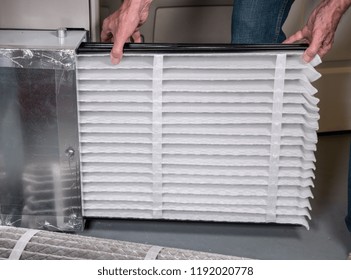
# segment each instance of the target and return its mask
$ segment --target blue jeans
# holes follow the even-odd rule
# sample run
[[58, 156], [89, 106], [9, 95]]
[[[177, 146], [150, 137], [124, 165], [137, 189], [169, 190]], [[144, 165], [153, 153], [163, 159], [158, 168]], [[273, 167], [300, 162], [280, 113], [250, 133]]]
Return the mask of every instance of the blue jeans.
[[294, 0], [234, 0], [233, 6], [232, 27], [232, 44], [260, 44], [281, 43], [287, 38], [282, 30], [282, 27], [287, 17]]

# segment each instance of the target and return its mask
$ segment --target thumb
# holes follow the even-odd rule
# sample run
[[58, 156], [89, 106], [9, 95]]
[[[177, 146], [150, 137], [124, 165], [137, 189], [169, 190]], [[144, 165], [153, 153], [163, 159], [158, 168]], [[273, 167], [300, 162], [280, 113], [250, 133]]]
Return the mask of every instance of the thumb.
[[319, 38], [314, 38], [309, 46], [304, 53], [303, 57], [304, 61], [308, 63], [312, 61], [314, 57], [318, 54], [319, 50], [320, 49], [322, 44]]

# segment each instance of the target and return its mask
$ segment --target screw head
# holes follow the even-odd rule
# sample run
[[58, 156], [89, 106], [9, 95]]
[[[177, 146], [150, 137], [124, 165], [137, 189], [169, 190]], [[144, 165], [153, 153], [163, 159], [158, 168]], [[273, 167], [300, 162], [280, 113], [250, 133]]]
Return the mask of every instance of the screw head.
[[67, 157], [72, 158], [75, 154], [75, 150], [71, 147], [70, 147], [66, 149], [65, 153]]

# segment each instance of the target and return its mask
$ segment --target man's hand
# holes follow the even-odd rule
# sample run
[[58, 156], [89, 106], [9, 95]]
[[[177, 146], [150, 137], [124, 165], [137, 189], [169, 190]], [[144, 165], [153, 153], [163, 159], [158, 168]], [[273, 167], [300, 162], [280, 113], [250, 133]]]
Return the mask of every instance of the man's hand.
[[323, 0], [313, 11], [308, 20], [307, 24], [299, 31], [284, 41], [283, 43], [293, 43], [299, 41], [310, 44], [303, 56], [303, 58], [306, 62], [310, 62], [317, 54], [322, 57], [330, 50], [333, 44], [336, 30], [342, 16], [351, 5], [351, 0]]
[[114, 13], [108, 17], [104, 20], [101, 35], [101, 40], [104, 42], [113, 42], [114, 44], [113, 48], [111, 52], [111, 62], [114, 64], [118, 64], [123, 56], [123, 47], [125, 43], [131, 39], [136, 43], [140, 43], [142, 40], [141, 35], [139, 29], [142, 24], [146, 21], [149, 13], [149, 8], [153, 0], [124, 0], [124, 1], [120, 8]]

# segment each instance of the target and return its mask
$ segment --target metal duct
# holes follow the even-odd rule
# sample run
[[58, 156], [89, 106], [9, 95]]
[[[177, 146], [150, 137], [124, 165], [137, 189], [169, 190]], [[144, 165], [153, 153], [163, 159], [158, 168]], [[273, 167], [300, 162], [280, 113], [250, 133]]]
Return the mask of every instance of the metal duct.
[[60, 30], [14, 30], [0, 30], [0, 225], [14, 225], [23, 227], [70, 231], [78, 231], [83, 229], [83, 222], [81, 204], [79, 174], [79, 160], [77, 118], [76, 74], [76, 61], [75, 50], [86, 37], [86, 32], [82, 30], [66, 30], [65, 37], [60, 35]]
[[207, 260], [244, 259], [237, 257], [213, 254], [178, 249], [168, 248], [121, 241], [84, 237], [76, 235], [53, 232], [30, 230], [21, 228], [5, 227], [0, 226], [0, 259], [42, 260], [142, 260], [146, 259], [169, 260]]
[[160, 45], [151, 50], [147, 48], [127, 51], [121, 63], [117, 66], [111, 65], [108, 52], [80, 49], [77, 64], [82, 196], [84, 217], [95, 217], [163, 219], [298, 224], [308, 227], [311, 192], [313, 184], [319, 113], [317, 105], [316, 90], [310, 83], [320, 77], [311, 64], [306, 64], [301, 61], [303, 49], [280, 46], [251, 48], [224, 47], [217, 50], [202, 48], [187, 50]]

